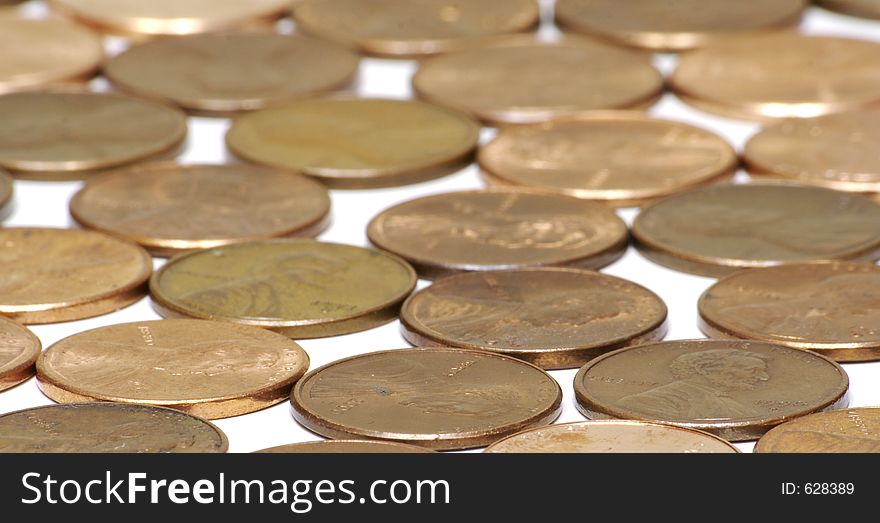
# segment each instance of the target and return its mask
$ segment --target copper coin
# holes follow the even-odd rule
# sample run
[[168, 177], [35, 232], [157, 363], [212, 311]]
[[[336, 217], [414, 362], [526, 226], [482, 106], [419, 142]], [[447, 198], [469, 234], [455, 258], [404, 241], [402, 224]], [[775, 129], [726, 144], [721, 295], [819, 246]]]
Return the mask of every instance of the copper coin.
[[459, 169], [470, 160], [479, 138], [480, 126], [464, 114], [419, 102], [384, 99], [331, 99], [304, 101], [243, 115], [236, 119], [225, 140], [234, 154], [255, 163], [296, 170], [313, 177], [335, 188], [372, 188], [414, 183], [443, 176]]
[[92, 177], [81, 191], [75, 194], [70, 203], [71, 215], [82, 225], [139, 243], [154, 254], [165, 256], [183, 251], [207, 248], [250, 240], [284, 236], [315, 236], [326, 226], [329, 219], [330, 199], [326, 189], [321, 184], [291, 172], [244, 165], [184, 165], [159, 163], [111, 172]]
[[880, 205], [865, 197], [822, 188], [784, 184], [752, 184], [698, 189], [670, 197], [642, 211], [633, 222], [632, 233], [638, 249], [652, 261], [676, 270], [714, 277], [722, 276], [744, 268], [755, 268], [794, 262], [829, 260], [875, 260], [880, 258]]
[[293, 13], [298, 29], [349, 46], [367, 54], [390, 57], [416, 57], [446, 52], [477, 44], [495, 36], [530, 30], [538, 25], [540, 12], [537, 0], [470, 0], [466, 2], [446, 0], [302, 0], [294, 3]]
[[766, 433], [758, 442], [753, 451], [757, 453], [875, 453], [880, 452], [880, 408], [853, 408], [818, 413], [796, 419], [778, 426]]
[[0, 452], [30, 453], [222, 453], [228, 450], [228, 441], [224, 433], [212, 423], [175, 410], [150, 406], [101, 403], [84, 403], [38, 407], [0, 415]]
[[554, 193], [601, 201], [616, 206], [641, 205], [653, 199], [705, 184], [728, 180], [735, 172], [738, 160], [734, 149], [720, 137], [708, 131], [682, 123], [652, 118], [633, 112], [599, 112], [589, 116], [555, 121], [538, 125], [503, 128], [494, 140], [479, 150], [477, 158], [486, 180], [492, 184], [530, 187]]
[[396, 256], [365, 248], [307, 240], [270, 240], [237, 244], [184, 254], [172, 259], [156, 272], [149, 283], [155, 309], [165, 317], [183, 316], [233, 322], [272, 329], [297, 339], [332, 336], [369, 329], [396, 319], [401, 304], [414, 288], [417, 280], [415, 272], [406, 262]]
[[399, 443], [383, 441], [355, 440], [327, 440], [325, 441], [315, 441], [296, 443], [274, 447], [257, 451], [258, 453], [281, 454], [340, 454], [407, 453], [434, 453], [434, 451], [421, 447]]
[[339, 360], [309, 373], [294, 388], [291, 398], [294, 418], [309, 430], [334, 439], [369, 438], [413, 444], [436, 450], [452, 450], [484, 446], [500, 438], [527, 428], [549, 424], [560, 415], [562, 394], [557, 382], [542, 370], [513, 358], [484, 352], [444, 348], [429, 349], [405, 349], [370, 353]]
[[14, 190], [14, 179], [5, 171], [0, 168], [0, 219], [6, 218], [11, 206], [9, 204], [12, 202]]
[[148, 253], [135, 244], [96, 232], [71, 229], [31, 228], [0, 228], [0, 313], [26, 324], [56, 323], [101, 315], [120, 309], [138, 300], [145, 295], [147, 281], [152, 271], [152, 260]]
[[845, 371], [836, 363], [812, 352], [759, 342], [716, 340], [677, 340], [632, 347], [607, 354], [588, 363], [577, 372], [574, 382], [578, 410], [589, 419], [624, 419], [667, 422], [674, 425], [706, 431], [731, 441], [753, 440], [780, 423], [818, 411], [846, 407], [849, 381]]
[[379, 248], [395, 253], [412, 263], [422, 277], [433, 278], [458, 272], [509, 269], [540, 266], [576, 266], [594, 269], [606, 266], [621, 257], [628, 246], [628, 230], [625, 223], [606, 207], [566, 196], [498, 189], [449, 193], [424, 197], [399, 204], [382, 212], [371, 221], [367, 230], [370, 241]]
[[653, 103], [663, 89], [663, 80], [659, 72], [653, 68], [647, 54], [577, 37], [568, 37], [557, 43], [544, 43], [526, 36], [509, 39], [506, 43], [443, 55], [424, 61], [413, 78], [413, 87], [418, 96], [429, 101], [469, 112], [490, 125], [534, 123], [600, 109], [618, 109], [642, 107]]
[[8, 389], [28, 380], [35, 373], [35, 363], [42, 347], [40, 340], [27, 328], [11, 320], [0, 318], [0, 391]]
[[202, 34], [156, 39], [128, 50], [110, 60], [104, 67], [105, 74], [113, 84], [135, 94], [165, 100], [197, 113], [223, 114], [260, 108], [341, 88], [350, 83], [357, 73], [359, 58], [345, 49], [308, 38], [264, 32], [238, 32], [215, 34]]
[[880, 19], [880, 4], [875, 0], [813, 0], [815, 4], [827, 9], [841, 13], [865, 18]]
[[617, 277], [575, 269], [528, 269], [522, 270], [463, 274], [442, 279], [409, 297], [401, 311], [401, 328], [404, 338], [413, 345], [450, 346], [495, 352], [520, 359], [546, 369], [576, 368], [597, 356], [616, 349], [662, 339], [666, 333], [667, 308], [659, 297], [644, 287]]

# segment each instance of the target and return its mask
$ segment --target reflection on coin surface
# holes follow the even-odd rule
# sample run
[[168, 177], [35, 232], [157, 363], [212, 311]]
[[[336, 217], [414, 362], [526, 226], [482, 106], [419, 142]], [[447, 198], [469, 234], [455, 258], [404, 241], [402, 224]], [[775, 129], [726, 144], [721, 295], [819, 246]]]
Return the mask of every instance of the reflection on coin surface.
[[244, 243], [185, 254], [172, 259], [159, 270], [150, 281], [150, 291], [157, 311], [164, 316], [184, 316], [233, 322], [269, 328], [297, 339], [331, 336], [369, 329], [396, 319], [401, 303], [413, 290], [417, 280], [415, 272], [405, 261], [393, 255], [366, 248], [307, 240], [274, 240]]
[[574, 368], [599, 355], [616, 349], [662, 339], [666, 332], [667, 307], [653, 292], [627, 280], [594, 272], [575, 269], [528, 269], [522, 270], [463, 274], [442, 279], [410, 297], [401, 309], [401, 328], [404, 338], [414, 345], [447, 346], [493, 351], [524, 360], [546, 369]]
[[136, 94], [163, 99], [193, 111], [223, 113], [257, 109], [289, 100], [318, 94], [345, 86], [353, 79], [358, 67], [358, 57], [346, 50], [308, 38], [264, 32], [238, 32], [240, 33], [201, 34], [157, 39], [132, 48], [110, 60], [104, 67], [105, 75], [117, 86]]
[[379, 248], [395, 253], [413, 264], [421, 276], [431, 278], [462, 271], [511, 269], [533, 266], [568, 265], [594, 269], [606, 266], [623, 255], [628, 245], [628, 231], [624, 222], [610, 209], [594, 203], [563, 196], [499, 189], [448, 193], [425, 197], [402, 203], [382, 212], [369, 223], [368, 232], [369, 240]]
[[818, 413], [796, 419], [778, 426], [766, 433], [757, 443], [753, 451], [757, 453], [875, 453], [880, 452], [880, 408], [853, 408]]
[[169, 163], [146, 165], [95, 176], [71, 200], [70, 211], [79, 224], [139, 243], [155, 254], [166, 255], [187, 250], [208, 248], [242, 241], [281, 236], [314, 236], [326, 226], [330, 208], [330, 200], [326, 190], [321, 184], [291, 172], [244, 165], [182, 165]]
[[753, 184], [698, 189], [670, 197], [642, 211], [633, 222], [632, 233], [638, 249], [652, 261], [680, 271], [715, 277], [726, 275], [739, 269], [762, 267], [794, 262], [829, 260], [876, 260], [880, 255], [880, 205], [863, 196], [820, 188], [785, 184]]
[[218, 427], [202, 419], [171, 409], [148, 406], [105, 403], [81, 403], [38, 407], [0, 415], [0, 452], [15, 453], [222, 453], [228, 449], [227, 437]]
[[399, 185], [427, 180], [450, 173], [469, 160], [477, 144], [480, 126], [464, 114], [419, 102], [384, 99], [320, 99], [300, 102], [243, 115], [236, 119], [226, 138], [227, 144], [234, 154], [255, 163], [297, 170], [336, 188], [367, 188]]
[[339, 453], [343, 454], [402, 453], [433, 453], [434, 451], [421, 447], [399, 443], [383, 441], [355, 440], [327, 440], [325, 441], [313, 441], [296, 443], [274, 447], [257, 451], [259, 453], [282, 454], [318, 454]]
[[25, 327], [11, 320], [0, 318], [0, 391], [6, 390], [27, 380], [34, 374], [36, 360], [42, 348], [40, 340], [30, 331]]
[[849, 15], [867, 18], [880, 19], [880, 4], [875, 0], [814, 0], [814, 3], [827, 9]]
[[662, 77], [651, 65], [648, 55], [586, 39], [568, 37], [557, 43], [541, 43], [531, 37], [510, 38], [503, 44], [454, 53], [425, 60], [413, 78], [413, 87], [418, 96], [431, 102], [464, 110], [490, 124], [533, 123], [600, 109], [619, 109], [639, 107], [653, 103], [663, 86]]
[[494, 140], [480, 149], [477, 158], [485, 178], [492, 184], [524, 186], [582, 198], [603, 201], [615, 206], [639, 205], [647, 201], [692, 187], [727, 179], [734, 174], [737, 164], [736, 152], [722, 138], [708, 131], [682, 123], [652, 118], [632, 112], [599, 112], [592, 115], [534, 125], [502, 129]]
[[680, 426], [707, 431], [731, 441], [753, 440], [774, 426], [791, 419], [827, 409], [841, 408], [847, 405], [848, 378], [843, 369], [834, 362], [812, 352], [759, 342], [715, 340], [681, 340], [663, 342], [624, 349], [599, 357], [581, 368], [574, 380], [578, 411], [591, 419], [611, 418], [666, 422]]
[[146, 251], [135, 244], [96, 232], [72, 229], [34, 228], [1, 228], [0, 236], [0, 313], [26, 324], [52, 323], [86, 318], [112, 312], [139, 300], [146, 293], [145, 285], [152, 272], [152, 260]]
[[361, 438], [380, 439], [418, 445], [437, 450], [463, 449], [484, 446], [502, 437], [531, 427], [549, 424], [560, 414], [562, 394], [556, 381], [540, 369], [515, 359], [491, 353], [447, 348], [405, 349], [364, 354], [337, 361], [309, 373], [295, 386], [291, 396], [294, 417], [308, 429], [327, 437], [340, 439]]

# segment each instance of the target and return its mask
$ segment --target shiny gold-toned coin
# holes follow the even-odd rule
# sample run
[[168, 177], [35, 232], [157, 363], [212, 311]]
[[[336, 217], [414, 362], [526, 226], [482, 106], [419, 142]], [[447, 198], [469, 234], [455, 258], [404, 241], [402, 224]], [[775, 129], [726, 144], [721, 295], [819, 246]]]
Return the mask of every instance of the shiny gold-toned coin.
[[466, 111], [491, 125], [533, 123], [574, 115], [592, 110], [640, 108], [654, 103], [663, 87], [663, 80], [659, 72], [653, 68], [647, 54], [577, 37], [568, 37], [556, 43], [542, 43], [530, 37], [509, 38], [504, 44], [483, 47], [432, 58], [423, 62], [413, 79], [413, 88], [420, 97], [432, 102]]
[[866, 18], [880, 19], [880, 3], [876, 0], [813, 0], [814, 3], [826, 9], [849, 15]]
[[420, 198], [397, 205], [382, 212], [369, 223], [368, 232], [369, 240], [379, 248], [395, 253], [411, 263], [423, 278], [433, 278], [457, 272], [510, 269], [539, 266], [576, 266], [595, 269], [608, 265], [623, 255], [628, 245], [628, 230], [625, 223], [611, 210], [604, 206], [566, 196], [526, 192], [506, 189], [446, 193]]
[[35, 373], [35, 363], [42, 347], [40, 340], [30, 331], [25, 327], [11, 320], [0, 318], [0, 391], [8, 389], [28, 380]]
[[875, 453], [880, 452], [880, 408], [868, 407], [822, 412], [796, 419], [778, 426], [766, 433], [758, 442], [753, 451], [757, 453]]
[[70, 203], [71, 215], [82, 225], [139, 243], [155, 255], [168, 255], [188, 250], [201, 249], [256, 239], [286, 236], [315, 236], [328, 224], [330, 201], [327, 191], [321, 184], [291, 172], [244, 165], [184, 165], [169, 163], [158, 163], [110, 172], [91, 178], [82, 190], [75, 194]]
[[648, 117], [635, 112], [598, 112], [585, 117], [559, 120], [538, 125], [502, 129], [494, 140], [479, 150], [477, 159], [486, 179], [490, 184], [524, 186], [560, 194], [601, 201], [616, 206], [640, 205], [654, 199], [696, 186], [728, 180], [735, 172], [738, 160], [734, 149], [720, 137], [710, 132], [687, 124]]
[[156, 310], [165, 317], [183, 316], [232, 322], [268, 328], [298, 339], [331, 336], [369, 329], [396, 319], [401, 303], [414, 289], [417, 279], [415, 272], [405, 261], [393, 255], [366, 248], [307, 240], [268, 240], [233, 245], [185, 254], [172, 259], [159, 270], [150, 281], [150, 289]]
[[771, 266], [783, 263], [826, 260], [875, 260], [880, 258], [880, 205], [863, 196], [821, 188], [786, 184], [753, 184], [704, 188], [669, 197], [642, 211], [633, 222], [632, 232], [637, 248], [652, 261], [679, 271], [715, 277], [723, 276], [740, 269]]
[[0, 313], [25, 324], [37, 324], [61, 322], [101, 315], [120, 309], [138, 300], [145, 295], [147, 281], [152, 272], [152, 260], [147, 252], [135, 244], [97, 232], [71, 229], [35, 228], [0, 228]]
[[302, 442], [274, 447], [257, 451], [259, 453], [282, 454], [320, 454], [339, 453], [343, 454], [404, 453], [435, 453], [432, 450], [417, 446], [385, 441], [355, 440], [326, 440], [320, 441]]
[[617, 277], [576, 269], [550, 269], [546, 268], [464, 274], [445, 278], [411, 296], [401, 309], [401, 328], [404, 338], [414, 345], [451, 346], [496, 352], [524, 360], [546, 369], [574, 368], [597, 356], [616, 349], [662, 339], [666, 333], [667, 308], [659, 297], [644, 287]]
[[313, 177], [335, 188], [368, 188], [400, 185], [428, 180], [454, 172], [470, 160], [479, 138], [480, 125], [463, 114], [420, 102], [385, 99], [330, 99], [304, 101], [243, 115], [236, 119], [225, 140], [234, 154], [255, 163], [296, 170]]
[[294, 388], [291, 399], [294, 417], [308, 429], [325, 436], [338, 439], [361, 438], [377, 439], [413, 444], [436, 450], [464, 449], [484, 446], [502, 437], [531, 427], [549, 424], [560, 414], [562, 394], [557, 382], [542, 370], [516, 359], [486, 352], [444, 348], [404, 349], [363, 354], [334, 362], [307, 374]]
[[28, 453], [222, 453], [228, 450], [228, 440], [224, 433], [212, 423], [176, 410], [149, 406], [105, 403], [81, 403], [38, 407], [0, 415], [0, 452]]

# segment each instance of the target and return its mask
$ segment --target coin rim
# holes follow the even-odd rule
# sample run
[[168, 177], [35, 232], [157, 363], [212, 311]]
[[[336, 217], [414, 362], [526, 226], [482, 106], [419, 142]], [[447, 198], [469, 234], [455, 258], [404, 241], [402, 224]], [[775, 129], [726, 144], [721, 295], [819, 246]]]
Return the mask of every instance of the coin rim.
[[[768, 435], [778, 428], [794, 424], [798, 424], [809, 418], [814, 416], [819, 417], [833, 416], [834, 417], [855, 411], [863, 412], [870, 411], [880, 414], [880, 407], [872, 406], [863, 406], [861, 407], [851, 407], [840, 409], [822, 411], [810, 414], [778, 425], [763, 435], [756, 443], [752, 451], [754, 453], [774, 454], [787, 453], [801, 453], [804, 451], [792, 450], [768, 450], [764, 448], [768, 445]], [[810, 453], [829, 453], [832, 451], [824, 450], [818, 451], [810, 451]], [[784, 432], [781, 428], [779, 432]], [[867, 451], [860, 451], [863, 453]]]
[[[314, 454], [325, 454], [329, 453], [318, 450], [314, 452], [308, 452], [286, 451], [281, 449], [295, 448], [299, 447], [342, 446], [349, 444], [366, 444], [392, 448], [404, 448], [407, 450], [401, 453], [428, 454], [433, 454], [437, 452], [423, 447], [396, 442], [379, 440], [353, 439], [346, 440], [342, 439], [328, 439], [330, 440], [308, 441], [304, 441], [280, 445], [254, 451], [251, 453], [266, 454], [297, 454], [301, 453]], [[345, 454], [358, 454], [363, 452], [357, 451], [350, 451]]]
[[29, 339], [30, 343], [22, 353], [26, 358], [17, 365], [6, 368], [0, 364], [0, 392], [8, 390], [28, 380], [35, 375], [35, 367], [36, 361], [42, 350], [42, 342], [33, 332], [24, 325], [7, 317], [0, 316], [0, 325], [5, 324], [12, 328], [17, 330], [24, 338]]

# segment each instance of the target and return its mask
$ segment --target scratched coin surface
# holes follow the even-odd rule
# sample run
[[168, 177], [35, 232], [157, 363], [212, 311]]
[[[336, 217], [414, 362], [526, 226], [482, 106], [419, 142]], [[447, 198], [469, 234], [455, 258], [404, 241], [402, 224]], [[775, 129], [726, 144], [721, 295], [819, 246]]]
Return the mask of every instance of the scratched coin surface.
[[0, 392], [13, 387], [29, 379], [35, 373], [35, 363], [42, 347], [40, 340], [27, 328], [9, 319], [0, 318]]
[[449, 193], [424, 197], [397, 205], [382, 212], [371, 221], [368, 227], [368, 237], [375, 246], [403, 257], [414, 266], [422, 277], [433, 278], [457, 272], [508, 269], [536, 266], [577, 266], [594, 269], [606, 266], [622, 256], [628, 245], [628, 230], [625, 223], [610, 209], [601, 205], [566, 196], [497, 189]]
[[435, 57], [423, 62], [413, 78], [413, 88], [418, 96], [431, 102], [463, 110], [491, 125], [533, 123], [574, 115], [592, 110], [638, 108], [652, 104], [663, 88], [663, 80], [659, 72], [653, 68], [647, 54], [577, 37], [567, 37], [556, 43], [542, 43], [530, 37], [509, 38], [505, 43]]
[[326, 440], [319, 441], [302, 442], [274, 447], [257, 451], [259, 453], [284, 454], [318, 454], [339, 453], [343, 454], [402, 453], [435, 453], [431, 450], [413, 445], [384, 441], [356, 440]]
[[302, 348], [285, 336], [255, 327], [199, 320], [178, 319], [149, 321], [105, 326], [79, 333], [58, 341], [41, 354], [36, 364], [38, 384], [43, 392], [55, 401], [69, 403], [97, 400], [162, 406], [182, 410], [191, 414], [210, 419], [230, 417], [256, 411], [283, 401], [287, 398], [293, 385], [307, 370], [310, 360]]
[[796, 419], [778, 426], [766, 433], [757, 443], [753, 451], [757, 453], [875, 453], [880, 452], [880, 408], [866, 407], [822, 412]]
[[698, 189], [672, 196], [642, 211], [633, 222], [632, 232], [637, 248], [652, 261], [676, 270], [714, 277], [726, 275], [740, 269], [771, 266], [783, 263], [826, 260], [876, 260], [880, 255], [880, 205], [863, 196], [821, 188], [788, 184], [748, 184]]
[[337, 361], [309, 373], [295, 386], [291, 396], [294, 418], [306, 428], [324, 436], [336, 439], [367, 438], [413, 444], [436, 450], [449, 450], [481, 447], [507, 435], [532, 427], [550, 424], [561, 412], [561, 389], [554, 379], [541, 369], [509, 357], [485, 352], [445, 348], [394, 350], [364, 354]]
[[165, 256], [187, 250], [208, 248], [255, 239], [286, 236], [314, 236], [326, 226], [329, 218], [330, 200], [327, 191], [321, 184], [291, 172], [244, 165], [185, 165], [169, 163], [156, 163], [94, 176], [70, 201], [70, 211], [77, 222], [84, 226], [137, 242], [154, 254]]
[[589, 419], [624, 419], [667, 422], [679, 426], [707, 431], [730, 441], [754, 440], [779, 423], [815, 412], [846, 407], [849, 381], [845, 372], [837, 363], [812, 352], [759, 342], [716, 340], [677, 340], [632, 347], [607, 354], [588, 363], [577, 372], [574, 383], [578, 410]]
[[705, 184], [728, 180], [735, 172], [738, 160], [734, 149], [720, 137], [706, 130], [682, 123], [652, 118], [633, 112], [599, 112], [591, 115], [534, 125], [503, 128], [494, 140], [479, 150], [477, 158], [484, 177], [490, 184], [530, 187], [559, 194], [600, 201], [616, 206], [641, 205], [653, 199]]
[[26, 324], [56, 323], [101, 315], [120, 309], [142, 298], [146, 292], [146, 283], [152, 272], [152, 260], [147, 252], [135, 244], [97, 232], [73, 229], [33, 228], [0, 228], [0, 313]]
[[369, 329], [396, 319], [401, 304], [414, 288], [417, 280], [416, 273], [408, 263], [394, 255], [370, 249], [340, 244], [291, 239], [248, 242], [184, 254], [170, 260], [150, 280], [150, 290], [156, 310], [165, 317], [183, 316], [233, 322], [273, 329], [297, 339], [332, 336]]
[[82, 403], [37, 407], [0, 415], [0, 452], [7, 453], [222, 453], [228, 450], [228, 439], [220, 429], [211, 423], [180, 411], [150, 406], [107, 403]]
[[406, 340], [417, 346], [450, 346], [496, 352], [521, 359], [546, 369], [576, 368], [597, 356], [616, 349], [662, 339], [666, 333], [667, 308], [661, 299], [651, 291], [627, 280], [594, 272], [575, 269], [545, 268], [463, 274], [442, 279], [409, 297], [401, 311], [401, 331]]
[[875, 0], [814, 0], [814, 3], [826, 9], [854, 16], [867, 18], [880, 19], [880, 4]]

